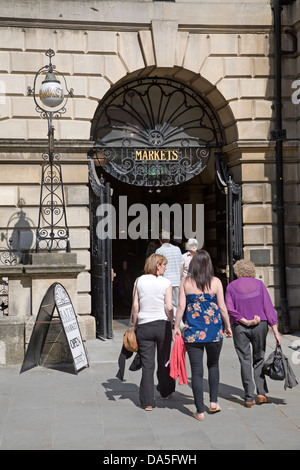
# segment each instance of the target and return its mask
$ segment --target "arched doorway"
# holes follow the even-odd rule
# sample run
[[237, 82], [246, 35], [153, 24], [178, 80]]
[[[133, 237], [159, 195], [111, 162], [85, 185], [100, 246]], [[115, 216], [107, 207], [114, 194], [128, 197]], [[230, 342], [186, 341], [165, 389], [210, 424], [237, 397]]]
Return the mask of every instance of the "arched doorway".
[[[215, 154], [221, 154], [225, 141], [223, 128], [217, 114], [206, 98], [197, 93], [195, 89], [174, 78], [154, 77], [134, 78], [111, 89], [99, 103], [91, 124], [91, 140], [95, 143], [90, 153], [90, 173], [93, 223], [91, 229], [92, 273], [92, 297], [96, 319], [99, 318], [98, 336], [110, 336], [109, 326], [112, 318], [111, 279], [112, 268], [117, 272], [115, 293], [121, 292], [120, 279], [124, 276], [128, 286], [128, 296], [122, 298], [120, 304], [125, 307], [125, 316], [130, 312], [130, 285], [142, 269], [149, 245], [158, 238], [157, 230], [169, 228], [173, 231], [179, 226], [174, 214], [169, 227], [165, 227], [166, 220], [160, 213], [155, 234], [148, 219], [150, 207], [163, 204], [170, 207], [177, 203], [181, 208], [186, 204], [192, 205], [207, 204], [205, 246], [217, 254], [216, 237], [216, 215], [212, 220], [211, 215], [216, 208], [215, 171]], [[129, 218], [137, 214], [130, 210], [137, 205], [145, 207], [146, 216], [135, 221]], [[175, 241], [183, 248], [187, 233], [181, 233]], [[115, 297], [115, 315], [120, 314], [117, 295]], [[134, 222], [135, 234], [129, 233], [127, 227]], [[103, 311], [109, 312], [103, 322]], [[99, 237], [99, 226], [103, 229]], [[220, 218], [219, 227], [224, 221]]]

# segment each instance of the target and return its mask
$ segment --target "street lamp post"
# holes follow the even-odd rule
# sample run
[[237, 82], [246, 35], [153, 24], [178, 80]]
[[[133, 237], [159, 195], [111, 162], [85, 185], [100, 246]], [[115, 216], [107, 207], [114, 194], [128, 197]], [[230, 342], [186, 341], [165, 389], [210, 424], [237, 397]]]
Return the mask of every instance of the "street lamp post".
[[[36, 110], [41, 116], [48, 121], [48, 153], [44, 153], [42, 157], [45, 161], [42, 166], [42, 173], [38, 223], [36, 233], [36, 252], [44, 251], [51, 252], [57, 250], [63, 250], [70, 252], [69, 230], [67, 223], [63, 185], [61, 166], [58, 162], [60, 155], [54, 152], [54, 133], [53, 118], [58, 118], [66, 112], [66, 105], [68, 98], [73, 96], [73, 89], [68, 90], [65, 77], [56, 68], [52, 63], [52, 58], [55, 54], [52, 49], [48, 49], [45, 54], [49, 59], [49, 64], [41, 67], [35, 75], [33, 88], [28, 87], [28, 95], [32, 95], [36, 105]], [[67, 94], [64, 93], [64, 88], [54, 74], [54, 70], [60, 76], [63, 81]], [[36, 93], [41, 77], [47, 72], [40, 86], [38, 96]]]

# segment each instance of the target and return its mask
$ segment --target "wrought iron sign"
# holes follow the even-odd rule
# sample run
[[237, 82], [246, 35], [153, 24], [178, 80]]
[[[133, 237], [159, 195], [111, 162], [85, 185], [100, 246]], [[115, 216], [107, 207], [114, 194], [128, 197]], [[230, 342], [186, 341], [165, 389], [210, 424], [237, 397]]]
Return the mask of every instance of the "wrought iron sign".
[[152, 186], [169, 186], [183, 183], [202, 171], [207, 165], [212, 148], [221, 147], [223, 143], [221, 128], [214, 112], [208, 103], [192, 89], [175, 80], [160, 78], [146, 78], [132, 81], [107, 94], [97, 108], [92, 124], [91, 137], [95, 144], [93, 150], [94, 163], [121, 181], [135, 185]]

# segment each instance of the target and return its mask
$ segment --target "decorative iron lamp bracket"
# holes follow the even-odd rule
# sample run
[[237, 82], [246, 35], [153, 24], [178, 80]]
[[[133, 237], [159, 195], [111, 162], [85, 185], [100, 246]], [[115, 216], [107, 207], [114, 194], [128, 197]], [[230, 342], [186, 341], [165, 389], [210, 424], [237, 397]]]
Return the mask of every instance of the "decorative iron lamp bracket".
[[[54, 152], [54, 133], [53, 118], [60, 118], [66, 111], [66, 105], [69, 97], [74, 96], [72, 87], [69, 91], [64, 75], [58, 71], [52, 63], [52, 58], [55, 54], [52, 49], [48, 49], [45, 54], [49, 59], [49, 64], [41, 67], [35, 75], [33, 89], [29, 85], [27, 95], [32, 95], [36, 106], [36, 110], [43, 119], [47, 119], [48, 123], [48, 153], [44, 153], [42, 157], [46, 161], [42, 166], [42, 173], [38, 223], [36, 233], [36, 252], [45, 251], [49, 252], [59, 250], [64, 250], [70, 253], [69, 230], [67, 224], [61, 167], [59, 163], [54, 163], [54, 159], [59, 161], [60, 155]], [[36, 90], [38, 77], [47, 72], [37, 95]], [[64, 88], [55, 75], [57, 73], [63, 82]], [[65, 88], [68, 94], [63, 93]]]

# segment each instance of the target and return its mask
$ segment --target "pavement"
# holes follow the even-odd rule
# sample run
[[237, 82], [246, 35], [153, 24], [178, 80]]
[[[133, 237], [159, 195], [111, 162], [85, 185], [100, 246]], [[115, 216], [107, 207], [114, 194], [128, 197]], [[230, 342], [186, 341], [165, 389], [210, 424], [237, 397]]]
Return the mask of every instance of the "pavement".
[[[213, 415], [206, 412], [204, 421], [199, 422], [190, 415], [195, 409], [191, 387], [189, 361], [187, 356], [187, 372], [189, 384], [180, 386], [177, 379], [176, 391], [169, 400], [162, 400], [156, 392], [156, 408], [151, 412], [144, 411], [139, 404], [138, 393], [141, 371], [129, 371], [130, 359], [127, 363], [124, 382], [116, 378], [118, 367], [118, 358], [127, 321], [114, 319], [113, 329], [114, 335], [113, 339], [103, 341], [98, 339], [86, 341], [86, 347], [90, 366], [81, 370], [78, 374], [72, 373], [71, 369], [39, 366], [19, 374], [21, 366], [0, 366], [0, 450], [91, 450], [102, 451], [97, 456], [97, 462], [107, 464], [128, 464], [132, 467], [138, 463], [159, 464], [178, 463], [180, 458], [187, 458], [180, 463], [196, 463], [194, 459], [199, 458], [198, 450], [300, 450], [300, 386], [285, 390], [282, 382], [268, 380], [270, 403], [254, 406], [250, 409], [243, 407], [243, 395], [238, 362], [232, 339], [225, 339], [221, 353], [219, 401], [222, 411]], [[282, 350], [288, 358], [300, 384], [300, 334], [282, 336]], [[266, 358], [275, 347], [274, 336], [268, 333]], [[207, 375], [205, 371], [205, 403], [209, 406]]]

